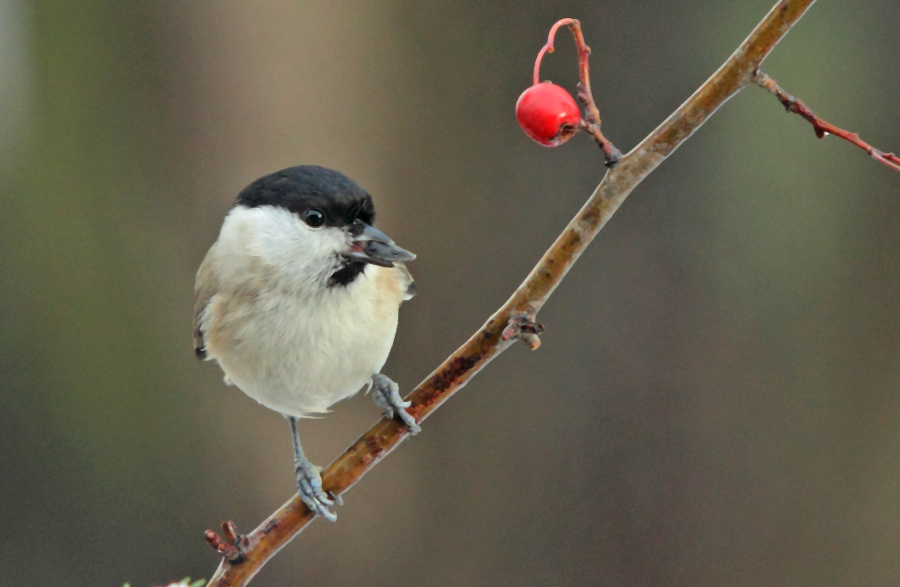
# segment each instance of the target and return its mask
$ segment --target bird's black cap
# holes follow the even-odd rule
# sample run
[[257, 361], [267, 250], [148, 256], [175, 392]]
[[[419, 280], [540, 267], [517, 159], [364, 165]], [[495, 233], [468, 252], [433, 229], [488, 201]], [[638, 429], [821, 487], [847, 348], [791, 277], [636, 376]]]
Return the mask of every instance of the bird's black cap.
[[340, 172], [319, 166], [301, 165], [284, 169], [259, 178], [241, 191], [238, 196], [235, 204], [249, 207], [268, 206], [281, 207], [299, 215], [311, 209], [317, 209], [325, 215], [324, 226], [344, 227], [358, 219], [370, 225], [374, 222], [374, 206], [371, 196], [355, 182]]

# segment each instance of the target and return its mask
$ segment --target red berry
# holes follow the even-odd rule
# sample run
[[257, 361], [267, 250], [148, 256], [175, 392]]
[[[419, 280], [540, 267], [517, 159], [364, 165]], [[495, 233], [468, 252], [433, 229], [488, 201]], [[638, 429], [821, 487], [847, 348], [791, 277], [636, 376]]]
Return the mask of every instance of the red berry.
[[567, 141], [579, 127], [581, 114], [577, 104], [571, 94], [563, 88], [548, 81], [530, 86], [521, 94], [516, 104], [516, 117], [521, 127], [528, 136], [541, 145], [549, 147], [555, 147]]

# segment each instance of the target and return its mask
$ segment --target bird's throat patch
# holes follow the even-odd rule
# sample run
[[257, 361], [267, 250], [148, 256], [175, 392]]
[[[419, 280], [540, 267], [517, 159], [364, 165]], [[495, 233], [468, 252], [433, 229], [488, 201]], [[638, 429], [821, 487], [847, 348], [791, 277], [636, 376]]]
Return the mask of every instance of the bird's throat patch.
[[346, 286], [353, 282], [365, 269], [366, 263], [358, 261], [347, 261], [344, 265], [332, 274], [328, 282], [328, 287], [341, 287]]

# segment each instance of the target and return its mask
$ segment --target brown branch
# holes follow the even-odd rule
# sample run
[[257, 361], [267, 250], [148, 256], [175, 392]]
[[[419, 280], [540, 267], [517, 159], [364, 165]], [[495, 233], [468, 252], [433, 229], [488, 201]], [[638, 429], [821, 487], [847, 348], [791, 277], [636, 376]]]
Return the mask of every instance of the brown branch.
[[829, 134], [836, 136], [864, 150], [873, 158], [896, 171], [900, 171], [900, 157], [892, 153], [885, 153], [863, 141], [858, 135], [835, 126], [823, 120], [813, 113], [806, 104], [794, 96], [786, 92], [770, 77], [761, 71], [757, 71], [754, 82], [775, 96], [784, 106], [787, 111], [800, 115], [812, 125], [816, 135], [820, 139]]
[[[503, 341], [502, 333], [516, 317], [525, 317], [531, 322], [583, 251], [637, 185], [716, 111], [727, 100], [753, 81], [756, 69], [777, 43], [816, 0], [780, 0], [725, 63], [680, 107], [607, 173], [588, 200], [508, 301], [464, 344], [448, 358], [409, 395], [411, 414], [420, 422], [425, 419], [514, 341], [515, 336]], [[267, 561], [315, 518], [296, 495], [245, 538], [242, 561], [236, 564], [224, 558], [209, 583], [210, 587], [245, 585]], [[324, 489], [338, 496], [345, 492], [407, 437], [407, 428], [397, 421], [381, 419], [322, 473]]]

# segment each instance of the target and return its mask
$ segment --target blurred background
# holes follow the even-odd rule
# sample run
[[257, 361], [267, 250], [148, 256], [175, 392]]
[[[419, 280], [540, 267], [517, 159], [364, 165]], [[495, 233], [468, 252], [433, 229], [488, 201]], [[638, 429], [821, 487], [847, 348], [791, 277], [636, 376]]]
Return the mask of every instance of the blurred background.
[[[472, 333], [510, 294], [597, 184], [604, 172], [600, 152], [585, 135], [553, 150], [536, 146], [518, 128], [512, 110], [552, 22], [566, 16], [580, 18], [592, 49], [592, 80], [608, 137], [627, 152], [715, 70], [770, 8], [773, 0], [616, 2], [271, 1], [65, 2], [0, 0], [0, 566], [6, 585], [158, 585], [184, 576], [210, 577], [219, 560], [201, 534], [228, 518], [249, 531], [294, 492], [289, 424], [223, 383], [217, 365], [195, 361], [190, 341], [194, 274], [238, 190], [259, 176], [296, 163], [315, 163], [343, 170], [376, 196], [380, 227], [414, 252], [419, 295], [402, 309], [397, 342], [385, 371], [408, 391]], [[347, 495], [336, 525], [317, 522], [280, 553], [255, 580], [259, 585], [898, 585], [900, 578], [900, 176], [835, 138], [817, 141], [810, 127], [761, 90], [749, 88], [731, 101], [636, 190], [572, 271], [538, 318], [548, 328], [538, 353], [519, 345], [502, 355]], [[886, 150], [900, 150], [900, 14], [893, 0], [865, 3], [820, 2], [777, 48], [763, 68], [824, 117]], [[380, 415], [369, 398], [357, 397], [300, 429], [312, 461], [328, 464]], [[574, 46], [564, 30], [542, 76], [573, 89], [577, 76]]]

